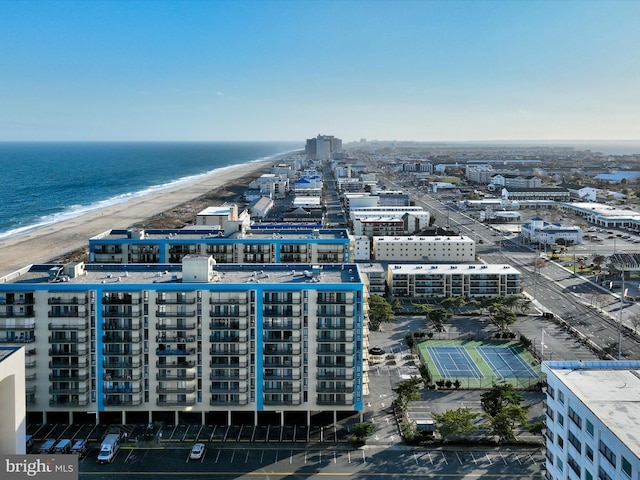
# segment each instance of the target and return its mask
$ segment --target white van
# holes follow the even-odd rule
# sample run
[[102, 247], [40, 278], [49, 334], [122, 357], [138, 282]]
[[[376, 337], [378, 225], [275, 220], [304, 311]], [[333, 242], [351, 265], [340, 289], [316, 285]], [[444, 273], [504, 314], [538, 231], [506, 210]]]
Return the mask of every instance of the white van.
[[56, 445], [54, 451], [55, 454], [66, 454], [70, 453], [71, 449], [71, 440], [67, 439], [61, 439]]

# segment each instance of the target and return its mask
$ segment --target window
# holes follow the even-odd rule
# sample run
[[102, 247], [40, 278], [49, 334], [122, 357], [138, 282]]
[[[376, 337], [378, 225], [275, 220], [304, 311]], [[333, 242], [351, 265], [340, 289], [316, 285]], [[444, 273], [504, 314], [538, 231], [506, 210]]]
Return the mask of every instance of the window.
[[576, 460], [571, 457], [571, 455], [568, 455], [567, 463], [569, 466], [580, 479], [581, 475], [581, 469], [579, 465], [576, 461]]
[[560, 449], [563, 449], [564, 447], [564, 442], [563, 438], [559, 435], [557, 435], [557, 443]]
[[599, 451], [615, 469], [616, 466], [616, 457], [613, 451], [601, 440], [599, 442]]
[[587, 418], [586, 423], [586, 430], [588, 434], [592, 437], [594, 436], [594, 426]]
[[622, 464], [621, 466], [622, 470], [627, 476], [632, 477], [632, 466], [630, 462], [623, 456], [621, 456]]
[[557, 423], [562, 426], [564, 425], [564, 418], [562, 414], [558, 413], [557, 417]]
[[593, 476], [592, 475], [589, 471], [585, 469], [585, 480], [593, 480]]
[[589, 461], [593, 462], [593, 451], [591, 447], [589, 445], [585, 444], [585, 455]]
[[550, 421], [553, 421], [554, 419], [554, 412], [547, 404], [546, 411], [546, 415], [548, 416]]
[[598, 479], [601, 480], [612, 480], [612, 477], [607, 474], [608, 473], [601, 468], [603, 467], [598, 467]]
[[568, 415], [569, 417], [576, 426], [580, 429], [582, 428], [582, 420], [580, 416], [570, 407], [568, 409]]
[[550, 398], [554, 399], [555, 397], [555, 391], [552, 387], [548, 385], [547, 388], [547, 394]]
[[564, 404], [564, 393], [562, 391], [558, 390], [558, 401], [562, 404]]
[[581, 443], [575, 435], [570, 431], [568, 433], [568, 440], [576, 450], [577, 451], [581, 454], [582, 453], [581, 448]]

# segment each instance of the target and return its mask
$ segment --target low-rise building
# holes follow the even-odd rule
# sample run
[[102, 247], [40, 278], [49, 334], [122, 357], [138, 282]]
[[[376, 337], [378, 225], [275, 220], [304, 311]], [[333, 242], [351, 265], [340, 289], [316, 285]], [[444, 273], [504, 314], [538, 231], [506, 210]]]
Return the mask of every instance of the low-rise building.
[[375, 236], [372, 241], [372, 258], [379, 262], [429, 262], [466, 263], [475, 261], [475, 243], [471, 238], [463, 236]]
[[582, 229], [578, 226], [565, 226], [558, 224], [549, 223], [538, 217], [534, 217], [530, 222], [521, 225], [521, 235], [523, 240], [532, 243], [537, 243], [549, 245], [560, 243], [568, 244], [575, 243], [582, 243], [583, 234]]
[[[0, 403], [1, 407], [0, 412], [0, 454], [7, 455], [26, 454], [26, 428], [25, 369], [25, 347], [17, 345], [6, 345], [0, 346]], [[2, 326], [4, 318], [0, 317], [0, 327]], [[0, 310], [2, 304], [0, 300]]]
[[387, 284], [392, 294], [401, 297], [439, 298], [461, 296], [468, 298], [475, 298], [516, 295], [521, 293], [520, 271], [509, 265], [459, 264], [389, 264], [387, 272]]

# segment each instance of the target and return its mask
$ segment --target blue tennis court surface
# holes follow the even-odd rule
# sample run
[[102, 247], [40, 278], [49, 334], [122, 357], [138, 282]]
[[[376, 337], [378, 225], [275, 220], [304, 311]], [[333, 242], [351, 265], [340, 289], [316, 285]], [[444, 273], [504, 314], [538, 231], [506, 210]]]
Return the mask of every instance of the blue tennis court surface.
[[538, 375], [534, 372], [513, 347], [505, 348], [499, 347], [481, 346], [476, 348], [484, 360], [492, 370], [496, 377], [501, 378], [537, 378]]
[[453, 346], [447, 347], [434, 347], [428, 346], [427, 350], [434, 363], [439, 375], [444, 378], [483, 378], [483, 375], [475, 364], [467, 351], [462, 347], [457, 347]]

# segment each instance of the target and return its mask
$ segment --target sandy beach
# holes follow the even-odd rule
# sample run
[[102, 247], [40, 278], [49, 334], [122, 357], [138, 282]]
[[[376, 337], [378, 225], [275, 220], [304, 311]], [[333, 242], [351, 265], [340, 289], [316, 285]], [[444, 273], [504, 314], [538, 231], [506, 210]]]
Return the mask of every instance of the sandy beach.
[[160, 192], [114, 205], [20, 235], [0, 240], [0, 277], [29, 265], [45, 263], [88, 245], [89, 238], [107, 230], [125, 228], [202, 196], [239, 178], [254, 174], [256, 178], [260, 171], [273, 163], [274, 159], [236, 166], [197, 181], [164, 190]]

